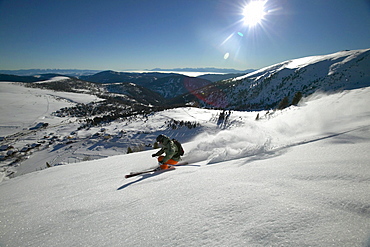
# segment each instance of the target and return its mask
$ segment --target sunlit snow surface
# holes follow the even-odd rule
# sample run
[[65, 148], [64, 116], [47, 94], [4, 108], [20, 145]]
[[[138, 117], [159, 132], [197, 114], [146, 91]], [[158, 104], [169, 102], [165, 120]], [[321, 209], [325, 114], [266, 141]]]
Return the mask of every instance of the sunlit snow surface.
[[193, 132], [188, 130], [168, 131], [166, 133], [183, 139], [186, 152], [184, 160], [190, 161], [190, 165], [157, 175], [146, 175], [124, 180], [124, 175], [132, 171], [139, 171], [151, 168], [156, 165], [152, 150], [126, 155], [118, 155], [103, 159], [55, 167], [3, 181], [0, 185], [0, 246], [367, 246], [370, 235], [370, 110], [369, 106], [370, 87], [328, 95], [316, 95], [304, 100], [301, 105], [270, 114], [260, 111], [260, 121], [255, 121], [256, 113], [231, 112], [229, 124], [222, 127], [211, 122], [218, 112], [193, 108], [182, 108], [153, 114], [147, 122], [132, 122], [127, 128], [150, 131], [162, 128], [163, 120], [172, 116], [176, 118], [195, 119], [205, 126]]
[[[0, 135], [3, 136], [16, 133], [24, 128], [27, 128], [41, 121], [53, 123], [60, 123], [61, 119], [57, 119], [50, 116], [51, 113], [62, 108], [71, 106], [75, 103], [88, 103], [92, 101], [102, 100], [97, 97], [92, 95], [63, 92], [57, 92], [49, 90], [45, 90], [34, 88], [26, 88], [16, 83], [4, 82], [0, 82], [0, 96], [1, 100], [0, 111], [1, 115], [0, 120]], [[67, 77], [57, 77], [53, 80], [64, 79]], [[52, 79], [47, 81], [53, 81]]]

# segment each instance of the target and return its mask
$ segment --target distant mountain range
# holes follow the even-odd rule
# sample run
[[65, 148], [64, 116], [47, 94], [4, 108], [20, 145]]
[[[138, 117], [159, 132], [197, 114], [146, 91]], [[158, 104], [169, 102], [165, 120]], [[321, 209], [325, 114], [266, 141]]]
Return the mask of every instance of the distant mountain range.
[[[45, 74], [57, 74], [76, 77], [92, 75], [104, 71], [102, 70], [89, 70], [67, 69], [24, 69], [20, 70], [0, 70], [0, 74], [7, 74], [21, 76], [31, 76]], [[197, 72], [229, 74], [245, 74], [254, 71], [254, 69], [242, 70], [229, 69], [217, 68], [180, 68], [168, 69], [154, 68], [156, 69], [145, 70], [145, 72], [157, 72], [159, 71], [164, 72], [168, 71], [169, 72]], [[129, 70], [124, 72], [130, 72]]]
[[[150, 95], [150, 100], [143, 100], [151, 103], [160, 102], [163, 104], [169, 104], [169, 100], [188, 93], [189, 92], [206, 86], [213, 83], [215, 81], [232, 78], [233, 78], [244, 74], [209, 74], [198, 77], [192, 77], [181, 74], [173, 73], [145, 72], [146, 73], [124, 72], [118, 72], [109, 70], [90, 75], [77, 76], [73, 77], [65, 74], [41, 74], [30, 76], [24, 76], [4, 74], [0, 74], [0, 81], [25, 82], [29, 83], [48, 80], [54, 77], [63, 75], [70, 77], [70, 81], [77, 83], [81, 88], [81, 82], [83, 81], [96, 83], [102, 85], [95, 85], [94, 87], [105, 88], [100, 90], [102, 90], [108, 93], [123, 94], [132, 97], [132, 92], [128, 93], [122, 89], [127, 89], [133, 86], [151, 91], [161, 97], [154, 99], [152, 98], [153, 94], [142, 94], [136, 99], [140, 102], [149, 95]], [[57, 88], [55, 83], [59, 83], [58, 90], [62, 88], [62, 83], [70, 91], [74, 87], [71, 83], [64, 80], [63, 81], [43, 83], [42, 87], [45, 87], [48, 83], [53, 85], [53, 89]], [[88, 84], [84, 89], [92, 88], [92, 84]], [[120, 87], [121, 91], [118, 90]]]
[[[4, 74], [0, 74], [0, 81], [10, 81], [27, 82], [35, 86], [59, 90], [98, 94], [103, 97], [113, 97], [127, 105], [134, 104], [163, 107], [169, 107], [177, 105], [195, 104], [204, 107], [211, 107], [242, 110], [255, 110], [275, 108], [284, 99], [290, 102], [297, 93], [307, 96], [319, 90], [324, 91], [332, 91], [365, 87], [370, 86], [370, 49], [343, 51], [327, 55], [305, 57], [286, 61], [248, 73], [215, 74], [192, 77], [181, 74], [152, 72], [140, 73], [119, 72], [108, 70], [90, 74], [92, 71], [81, 72], [77, 77], [62, 73], [47, 73], [30, 76], [24, 76]], [[60, 75], [68, 75], [70, 78], [57, 81], [46, 81]], [[31, 83], [37, 81], [45, 81], [45, 83]], [[209, 68], [192, 70], [211, 70]], [[184, 72], [191, 69], [183, 68]], [[73, 73], [78, 74], [78, 70]]]
[[32, 76], [46, 74], [56, 74], [70, 76], [74, 76], [76, 77], [84, 75], [91, 75], [99, 72], [102, 70], [88, 70], [68, 69], [24, 69], [22, 70], [0, 70], [0, 74], [7, 74], [21, 76]]
[[179, 74], [171, 73], [160, 73], [156, 72], [140, 73], [114, 72], [116, 71], [105, 71], [89, 76], [81, 76], [80, 79], [92, 82], [101, 83], [132, 83], [149, 89], [160, 94], [167, 99], [176, 97], [180, 95], [185, 94], [189, 92], [189, 90], [194, 90], [203, 87], [212, 83], [211, 81], [205, 79], [187, 76]]
[[221, 73], [228, 74], [233, 73], [231, 74], [236, 74], [245, 73], [243, 74], [249, 73], [255, 71], [254, 69], [240, 70], [230, 69], [216, 68], [210, 67], [206, 67], [208, 68], [179, 68], [169, 69], [165, 69], [157, 68], [149, 70], [151, 71], [168, 71], [187, 72], [202, 72]]

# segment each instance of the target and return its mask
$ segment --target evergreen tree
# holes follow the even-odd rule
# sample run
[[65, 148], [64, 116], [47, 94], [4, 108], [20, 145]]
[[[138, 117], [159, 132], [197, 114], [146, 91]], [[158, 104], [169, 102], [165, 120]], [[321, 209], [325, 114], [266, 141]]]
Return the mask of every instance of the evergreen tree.
[[298, 105], [298, 104], [302, 98], [302, 94], [301, 92], [297, 92], [294, 96], [293, 100], [292, 101], [292, 105]]
[[288, 96], [287, 96], [283, 98], [279, 104], [277, 109], [280, 110], [287, 108], [289, 105], [289, 100]]

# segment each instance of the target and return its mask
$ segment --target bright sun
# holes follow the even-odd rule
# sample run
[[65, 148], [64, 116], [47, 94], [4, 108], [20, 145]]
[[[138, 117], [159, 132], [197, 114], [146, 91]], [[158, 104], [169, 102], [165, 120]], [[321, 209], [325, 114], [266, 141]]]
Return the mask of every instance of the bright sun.
[[244, 19], [243, 17], [244, 23], [244, 24], [250, 26], [254, 26], [262, 21], [265, 15], [266, 15], [265, 6], [266, 1], [256, 0], [252, 0], [249, 4], [244, 7], [243, 13]]

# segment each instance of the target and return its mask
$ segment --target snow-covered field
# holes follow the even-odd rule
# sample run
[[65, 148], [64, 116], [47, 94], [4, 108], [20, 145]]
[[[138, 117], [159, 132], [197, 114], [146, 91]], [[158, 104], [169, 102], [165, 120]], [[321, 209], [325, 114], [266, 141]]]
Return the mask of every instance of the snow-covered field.
[[[305, 99], [299, 106], [275, 112], [259, 112], [260, 120], [255, 120], [257, 112], [232, 112], [226, 123], [217, 123], [219, 111], [191, 108], [180, 108], [157, 113], [141, 118], [116, 122], [104, 127], [104, 133], [114, 136], [107, 140], [96, 140], [89, 135], [97, 130], [84, 130], [77, 133], [80, 139], [68, 149], [64, 146], [57, 149], [53, 146], [34, 152], [27, 161], [18, 167], [34, 166], [29, 160], [56, 155], [62, 156], [71, 149], [83, 153], [90, 151], [92, 156], [99, 152], [104, 156], [110, 157], [54, 167], [5, 180], [0, 183], [0, 246], [370, 246], [370, 107], [370, 87], [328, 95], [317, 94]], [[156, 160], [150, 156], [155, 151], [148, 149], [142, 152], [118, 155], [130, 143], [151, 143], [160, 132], [183, 141], [186, 153], [183, 159], [191, 163], [166, 173], [152, 174], [127, 179], [123, 176], [132, 171], [142, 171], [156, 166]], [[165, 123], [171, 119], [197, 122], [202, 126], [192, 129], [184, 127], [176, 129], [169, 128]], [[65, 125], [51, 128], [59, 134], [76, 129], [77, 123], [73, 122]], [[59, 122], [63, 120], [48, 115], [42, 110], [29, 120], [30, 126], [44, 114]], [[20, 126], [15, 117], [14, 122], [0, 125]], [[47, 129], [36, 132], [36, 136], [43, 134]]]
[[59, 92], [34, 88], [27, 88], [15, 83], [0, 82], [0, 97], [1, 101], [0, 110], [1, 115], [0, 120], [0, 136], [3, 136], [16, 133], [26, 128], [32, 127], [39, 122], [49, 122], [53, 124], [58, 124], [64, 119], [56, 118], [50, 116], [51, 113], [61, 108], [71, 106], [75, 103], [87, 103], [99, 100], [96, 96], [82, 94]]
[[[1, 102], [0, 111], [0, 144], [1, 148], [0, 175], [4, 173], [15, 176], [38, 170], [46, 167], [46, 162], [53, 164], [76, 160], [70, 153], [61, 155], [59, 149], [72, 137], [70, 133], [76, 130], [79, 125], [79, 121], [75, 118], [60, 118], [51, 114], [63, 107], [70, 107], [76, 105], [76, 103], [88, 103], [94, 101], [99, 101], [103, 100], [93, 95], [76, 93], [60, 92], [32, 88], [28, 88], [16, 83], [0, 82], [0, 98]], [[49, 125], [45, 128], [34, 128], [42, 123], [46, 123]], [[23, 152], [21, 150], [27, 149], [36, 145], [42, 145]], [[14, 155], [7, 155], [8, 152], [14, 152]], [[55, 79], [64, 79], [64, 77], [56, 77]], [[4, 176], [0, 176], [1, 181]]]

